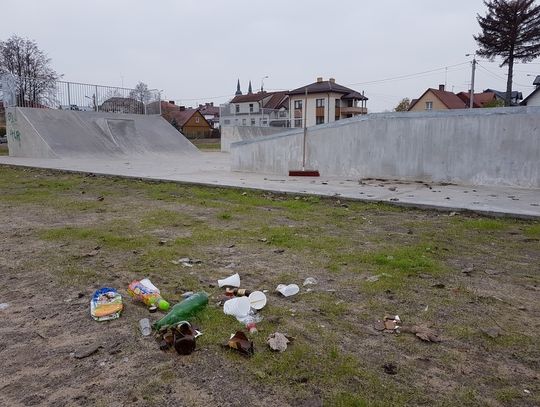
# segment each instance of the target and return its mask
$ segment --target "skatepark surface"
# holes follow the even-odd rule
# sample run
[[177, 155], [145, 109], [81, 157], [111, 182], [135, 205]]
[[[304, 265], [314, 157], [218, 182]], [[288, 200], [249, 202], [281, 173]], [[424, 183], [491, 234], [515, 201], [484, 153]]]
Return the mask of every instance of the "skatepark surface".
[[373, 202], [384, 202], [397, 205], [453, 211], [467, 210], [489, 215], [528, 218], [540, 218], [540, 189], [503, 186], [477, 186], [418, 181], [407, 181], [387, 179], [363, 179], [356, 177], [327, 177], [323, 172], [321, 177], [293, 177], [252, 172], [231, 171], [231, 154], [223, 152], [201, 152], [182, 135], [161, 117], [94, 112], [76, 112], [47, 109], [19, 108], [7, 108], [9, 156], [0, 156], [0, 164], [127, 177], [150, 180], [172, 181], [211, 186], [234, 187], [295, 194], [302, 194], [335, 197]]
[[286, 193], [325, 196], [374, 202], [383, 202], [399, 205], [453, 211], [468, 210], [483, 214], [524, 218], [540, 218], [540, 190], [508, 187], [448, 185], [432, 183], [368, 179], [341, 179], [329, 177], [294, 177], [236, 172], [230, 171], [229, 153], [213, 152], [204, 152], [191, 156], [182, 156], [177, 158], [163, 157], [158, 160], [154, 157], [114, 158], [103, 159], [81, 158], [65, 158], [55, 159], [12, 157], [4, 156], [0, 158], [0, 164], [41, 168], [137, 178], [151, 180], [161, 180], [182, 182], [201, 185], [235, 187]]

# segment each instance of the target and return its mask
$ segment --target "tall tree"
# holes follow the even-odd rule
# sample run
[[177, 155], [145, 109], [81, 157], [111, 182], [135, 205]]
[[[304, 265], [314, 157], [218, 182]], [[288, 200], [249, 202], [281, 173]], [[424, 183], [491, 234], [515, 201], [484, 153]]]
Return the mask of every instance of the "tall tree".
[[135, 88], [134, 89], [130, 91], [129, 97], [138, 101], [142, 103], [147, 104], [151, 99], [151, 93], [146, 83], [140, 82], [135, 86]]
[[399, 112], [408, 111], [408, 109], [410, 105], [410, 99], [406, 97], [404, 97], [394, 109], [394, 111]]
[[505, 101], [506, 107], [511, 104], [513, 73], [513, 66], [515, 61], [529, 62], [540, 55], [540, 6], [536, 5], [534, 0], [483, 0], [488, 10], [485, 18], [477, 14], [477, 19], [482, 32], [474, 36], [480, 48], [477, 54], [491, 59], [499, 55], [503, 60], [500, 66], [508, 65], [507, 87]]
[[61, 77], [50, 66], [51, 61], [43, 51], [38, 48], [37, 42], [14, 35], [5, 41], [0, 41], [0, 74], [10, 73], [15, 76], [15, 80], [17, 104], [23, 106], [32, 106], [36, 104], [46, 103], [53, 95], [56, 85], [56, 81]]

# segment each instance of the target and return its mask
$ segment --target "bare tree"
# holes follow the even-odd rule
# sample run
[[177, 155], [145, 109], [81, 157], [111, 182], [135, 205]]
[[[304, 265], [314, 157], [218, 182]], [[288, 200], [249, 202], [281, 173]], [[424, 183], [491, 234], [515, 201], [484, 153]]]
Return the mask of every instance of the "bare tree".
[[508, 65], [508, 72], [505, 105], [509, 106], [511, 101], [514, 61], [528, 62], [540, 56], [540, 6], [536, 5], [534, 0], [485, 0], [484, 4], [488, 9], [485, 18], [477, 14], [477, 20], [483, 32], [474, 37], [480, 48], [478, 55], [486, 57], [492, 60], [495, 56], [501, 56], [503, 60], [501, 66]]
[[0, 41], [0, 74], [10, 73], [15, 76], [16, 84], [16, 92], [17, 104], [21, 106], [28, 106], [39, 105], [44, 99], [48, 98], [55, 88], [56, 82], [60, 77], [50, 66], [51, 61], [43, 51], [39, 49], [36, 42], [31, 40], [14, 35], [5, 41]]
[[143, 83], [144, 82], [139, 82], [132, 91], [130, 91], [129, 97], [138, 101], [144, 104], [147, 104], [151, 99], [151, 93], [148, 88], [147, 84]]

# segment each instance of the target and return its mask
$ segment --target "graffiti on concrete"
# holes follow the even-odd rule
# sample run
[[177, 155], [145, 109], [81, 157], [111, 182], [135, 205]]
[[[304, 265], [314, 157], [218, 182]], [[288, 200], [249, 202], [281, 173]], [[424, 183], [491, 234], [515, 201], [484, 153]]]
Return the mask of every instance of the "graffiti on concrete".
[[16, 115], [12, 112], [7, 112], [7, 118], [8, 130], [7, 134], [12, 140], [17, 142], [20, 144], [21, 141], [20, 132], [18, 128], [18, 124]]

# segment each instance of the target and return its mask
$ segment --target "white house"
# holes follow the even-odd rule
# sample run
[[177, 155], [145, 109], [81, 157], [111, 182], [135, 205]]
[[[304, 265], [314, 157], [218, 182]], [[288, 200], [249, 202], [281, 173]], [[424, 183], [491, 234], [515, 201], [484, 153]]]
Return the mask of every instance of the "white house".
[[293, 90], [288, 92], [289, 100], [289, 110], [291, 113], [291, 127], [303, 127], [303, 123], [305, 118], [307, 127], [320, 124], [328, 123], [362, 114], [367, 114], [367, 102], [368, 98], [356, 91], [336, 83], [334, 77], [326, 81], [319, 77], [316, 82]]
[[538, 75], [533, 82], [533, 83], [536, 87], [531, 94], [528, 95], [521, 103], [521, 105], [530, 106], [540, 106], [540, 75]]

